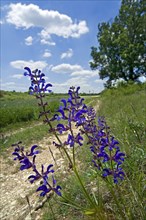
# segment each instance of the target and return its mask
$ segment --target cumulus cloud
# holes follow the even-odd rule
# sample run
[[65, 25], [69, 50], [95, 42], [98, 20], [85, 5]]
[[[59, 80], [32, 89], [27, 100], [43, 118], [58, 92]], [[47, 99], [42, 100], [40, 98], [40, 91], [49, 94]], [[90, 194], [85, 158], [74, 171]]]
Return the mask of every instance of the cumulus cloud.
[[41, 40], [40, 39], [41, 44], [45, 44], [43, 45], [47, 44], [45, 45], [55, 46], [56, 44], [57, 43], [53, 42], [50, 35], [47, 31], [48, 30], [44, 30], [44, 28], [38, 35], [40, 36]]
[[[64, 73], [69, 74], [70, 77], [71, 78], [61, 83], [51, 83], [53, 84], [54, 92], [63, 92], [63, 93], [67, 92], [70, 86], [76, 86], [74, 87], [80, 86], [81, 88], [81, 92], [85, 92], [89, 93], [90, 92], [94, 92], [99, 93], [104, 88], [103, 83], [103, 81], [99, 79], [99, 74], [98, 70], [94, 71], [93, 71], [86, 69], [79, 65], [73, 65], [64, 63], [56, 66], [52, 66], [51, 65], [50, 70], [57, 73]], [[90, 77], [90, 81], [89, 79]]]
[[23, 76], [23, 74], [15, 74], [11, 76], [13, 77], [11, 78], [21, 79]]
[[15, 90], [16, 85], [15, 82], [9, 81], [11, 82], [2, 82], [1, 85], [1, 90], [10, 91]]
[[89, 85], [89, 84], [85, 78], [81, 77], [72, 77], [74, 78], [70, 78], [70, 79], [66, 81], [66, 85], [69, 86], [73, 86], [78, 87], [76, 86], [84, 87]]
[[59, 92], [66, 93], [71, 86], [75, 86], [76, 87], [80, 86], [80, 92], [84, 92], [88, 93], [93, 92], [98, 93], [102, 91], [104, 89], [103, 82], [102, 80], [99, 80], [97, 84], [93, 84], [93, 81], [88, 81], [90, 80], [86, 77], [79, 76], [77, 77], [73, 77], [62, 83], [52, 83], [53, 85], [53, 91], [56, 92], [61, 93]]
[[22, 83], [16, 84], [15, 82], [9, 81], [11, 82], [5, 82], [1, 83], [1, 89], [7, 91], [13, 91], [13, 90], [21, 92], [19, 91], [23, 92], [21, 91], [26, 92], [28, 87], [29, 87], [29, 82], [28, 85], [20, 84]]
[[79, 71], [83, 69], [82, 68], [80, 65], [73, 65], [64, 63], [56, 66], [51, 67], [51, 71], [58, 73], [71, 73], [75, 71]]
[[5, 85], [10, 86], [15, 85], [15, 82], [6, 82], [2, 84], [4, 85], [7, 86]]
[[48, 52], [50, 51], [46, 49], [43, 55], [44, 58], [48, 58], [52, 56], [51, 52]]
[[94, 71], [89, 70], [85, 69], [83, 69], [83, 67], [79, 65], [75, 64], [77, 65], [66, 64], [68, 63], [62, 63], [62, 64], [55, 66], [51, 66], [51, 71], [58, 73], [68, 73], [73, 77], [88, 77], [86, 78], [92, 77], [96, 77], [96, 76], [98, 77], [99, 76], [99, 72], [98, 70]]
[[0, 25], [4, 24], [4, 21], [0, 20]]
[[90, 77], [99, 76], [99, 74], [98, 70], [96, 71], [94, 71], [82, 69], [81, 71], [76, 71], [72, 72], [71, 76], [79, 76]]
[[73, 50], [70, 48], [69, 50], [61, 54], [61, 59], [67, 58], [71, 58], [73, 55]]
[[53, 85], [53, 91], [55, 92], [59, 92], [66, 93], [71, 86], [76, 86], [74, 87], [80, 86], [81, 88], [81, 92], [84, 91], [89, 91], [89, 88], [90, 86], [86, 79], [82, 77], [73, 77], [62, 83], [52, 83]]
[[[46, 31], [47, 35], [56, 34], [54, 35], [60, 36], [66, 38], [71, 37], [75, 38], [79, 38], [81, 35], [85, 34], [90, 31], [89, 30], [87, 26], [86, 21], [84, 20], [77, 22], [73, 22], [73, 20], [68, 15], [59, 13], [58, 11], [50, 10], [45, 10], [41, 9], [38, 5], [32, 4], [27, 4], [17, 3], [15, 4], [13, 3], [9, 5], [9, 10], [6, 17], [7, 22], [13, 24], [17, 28], [21, 28], [28, 29], [32, 27], [39, 27]], [[48, 40], [41, 38], [44, 39], [44, 42]]]
[[33, 40], [32, 36], [28, 36], [30, 37], [25, 38], [25, 44], [28, 46], [32, 45]]
[[41, 70], [45, 68], [45, 66], [46, 68], [48, 64], [44, 61], [35, 61], [31, 60], [27, 61], [23, 60], [18, 60], [10, 62], [10, 65], [14, 68], [23, 70], [21, 69], [24, 69], [24, 67], [28, 67], [32, 69], [32, 70], [39, 69]]

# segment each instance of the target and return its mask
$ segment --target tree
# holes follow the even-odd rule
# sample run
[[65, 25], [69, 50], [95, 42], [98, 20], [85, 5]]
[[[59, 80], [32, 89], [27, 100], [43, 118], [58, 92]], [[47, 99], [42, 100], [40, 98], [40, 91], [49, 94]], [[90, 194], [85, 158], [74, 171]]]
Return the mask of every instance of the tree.
[[106, 83], [106, 87], [110, 87], [113, 81], [121, 78], [128, 82], [130, 80], [135, 81], [142, 75], [146, 75], [146, 65], [145, 61], [146, 55], [146, 16], [145, 12], [146, 8], [146, 0], [122, 0], [121, 7], [119, 11], [119, 15], [115, 17], [113, 23], [105, 22], [98, 24], [98, 32], [97, 37], [99, 44], [99, 48], [93, 47], [91, 49], [91, 55], [93, 60], [90, 64], [91, 69], [98, 69], [101, 80], [105, 78], [107, 79]]

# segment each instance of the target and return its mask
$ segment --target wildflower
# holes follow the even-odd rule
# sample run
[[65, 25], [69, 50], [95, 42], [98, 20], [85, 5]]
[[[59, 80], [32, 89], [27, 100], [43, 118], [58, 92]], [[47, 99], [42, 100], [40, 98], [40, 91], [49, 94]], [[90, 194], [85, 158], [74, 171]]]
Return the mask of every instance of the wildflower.
[[[93, 155], [93, 159], [92, 161], [95, 167], [102, 172], [101, 173], [101, 174], [103, 178], [107, 178], [108, 176], [112, 176], [114, 183], [118, 184], [119, 179], [123, 180], [125, 175], [123, 170], [122, 169], [122, 165], [124, 161], [125, 155], [126, 154], [120, 151], [119, 143], [114, 137], [110, 135], [110, 129], [108, 125], [107, 125], [104, 117], [99, 117], [98, 120], [98, 128], [95, 128], [93, 133], [92, 131], [89, 136], [88, 134], [89, 142], [93, 144], [90, 148], [90, 149]], [[89, 129], [85, 131], [87, 133]], [[84, 127], [84, 128], [88, 129], [85, 127]]]
[[39, 153], [39, 151], [35, 151], [34, 152], [35, 148], [39, 147], [37, 145], [33, 145], [31, 148], [31, 150], [29, 154], [27, 152], [27, 156], [31, 156], [35, 155]]
[[58, 184], [56, 187], [56, 181], [52, 175], [52, 187], [49, 183], [48, 185], [48, 182], [43, 184], [39, 187], [38, 188], [36, 191], [42, 191], [40, 194], [40, 196], [44, 196], [52, 191], [54, 192], [59, 196], [61, 196], [61, 191], [60, 193], [61, 188]]
[[24, 76], [29, 76], [31, 80], [31, 86], [29, 88], [30, 94], [39, 94], [47, 92], [51, 93], [50, 92], [52, 91], [48, 88], [53, 86], [51, 85], [53, 84], [48, 83], [47, 85], [44, 78], [45, 74], [43, 73], [41, 73], [41, 71], [37, 69], [33, 71], [30, 70], [30, 68], [26, 67], [24, 68], [27, 72], [24, 73]]
[[19, 162], [22, 164], [20, 168], [20, 170], [29, 169], [31, 166], [32, 168], [32, 163], [30, 161], [26, 156], [24, 159]]
[[29, 70], [31, 69], [27, 67], [25, 67], [26, 73], [25, 71], [24, 76], [29, 76], [31, 80], [31, 86], [29, 88], [30, 94], [35, 95], [38, 100], [38, 106], [41, 107], [42, 107], [42, 109], [39, 114], [39, 118], [43, 116], [44, 118], [44, 122], [49, 124], [50, 122], [50, 120], [48, 116], [50, 114], [50, 110], [48, 108], [48, 104], [44, 99], [46, 92], [53, 92], [50, 89], [51, 86], [52, 88], [52, 84], [48, 83], [46, 83], [45, 78], [44, 79], [45, 74], [41, 72], [41, 71], [37, 69], [33, 71]]
[[39, 151], [35, 151], [34, 152], [35, 148], [39, 147], [37, 145], [33, 145], [31, 148], [30, 153], [26, 152], [25, 154], [24, 149], [24, 147], [22, 146], [20, 147], [21, 142], [17, 143], [19, 144], [14, 144], [11, 146], [18, 146], [13, 150], [15, 151], [11, 154], [17, 157], [14, 158], [14, 160], [18, 160], [17, 159], [21, 162], [23, 159], [24, 164], [28, 164], [28, 161], [26, 159], [27, 157], [32, 156], [33, 156], [39, 153]]
[[[40, 196], [44, 196], [50, 192], [52, 191], [56, 193], [57, 195], [61, 196], [61, 192], [60, 191], [61, 187], [57, 185], [56, 187], [56, 181], [52, 175], [52, 185], [50, 185], [49, 180], [49, 175], [55, 172], [53, 168], [52, 170], [53, 164], [48, 165], [48, 166], [45, 172], [44, 167], [44, 165], [42, 165], [42, 167], [41, 172], [39, 172], [36, 166], [35, 162], [36, 156], [39, 152], [39, 151], [35, 149], [39, 146], [35, 145], [33, 145], [29, 153], [24, 151], [24, 147], [20, 146], [21, 142], [18, 143], [13, 145], [14, 147], [15, 145], [14, 153], [13, 151], [12, 155], [17, 156], [13, 159], [16, 160], [18, 159], [20, 163], [20, 170], [24, 171], [23, 170], [32, 168], [34, 174], [30, 175], [28, 178], [29, 182], [32, 184], [36, 181], [40, 179], [42, 179], [41, 186], [40, 185], [36, 191], [43, 191], [40, 195]], [[32, 160], [30, 159], [31, 157], [32, 159]]]

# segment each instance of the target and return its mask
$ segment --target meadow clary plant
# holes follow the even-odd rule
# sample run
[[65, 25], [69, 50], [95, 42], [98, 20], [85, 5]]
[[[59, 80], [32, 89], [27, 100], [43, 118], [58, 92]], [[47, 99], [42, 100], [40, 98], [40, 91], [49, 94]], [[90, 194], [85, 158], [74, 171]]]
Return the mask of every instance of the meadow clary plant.
[[[70, 87], [68, 92], [69, 98], [61, 100], [61, 105], [56, 113], [52, 116], [50, 112], [48, 104], [45, 100], [46, 92], [50, 93], [51, 91], [52, 84], [45, 82], [45, 74], [38, 70], [32, 71], [26, 66], [24, 75], [30, 77], [31, 85], [29, 88], [30, 94], [35, 95], [38, 100], [38, 104], [41, 109], [39, 117], [43, 117], [43, 121], [49, 125], [49, 130], [54, 136], [53, 145], [60, 149], [61, 155], [66, 156], [69, 163], [69, 167], [74, 173], [88, 204], [87, 208], [82, 207], [64, 196], [60, 186], [56, 184], [56, 180], [54, 178], [53, 164], [48, 165], [46, 172], [43, 163], [42, 165], [41, 172], [37, 169], [35, 161], [38, 154], [37, 145], [32, 146], [30, 152], [24, 152], [24, 147], [19, 146], [22, 143], [15, 144], [15, 149], [13, 155], [15, 156], [14, 160], [18, 160], [20, 163], [20, 170], [32, 169], [34, 173], [27, 178], [32, 185], [36, 180], [42, 179], [41, 184], [36, 191], [41, 191], [40, 196], [49, 196], [50, 192], [55, 192], [59, 197], [64, 199], [64, 202], [73, 207], [81, 210], [85, 214], [92, 214], [97, 219], [105, 219], [104, 209], [101, 210], [100, 204], [98, 204], [96, 199], [92, 195], [90, 191], [86, 187], [84, 182], [83, 182], [78, 169], [78, 163], [77, 159], [78, 151], [83, 146], [89, 145], [94, 159], [90, 162], [94, 164], [92, 169], [96, 170], [100, 178], [111, 184], [118, 185], [121, 180], [124, 180], [125, 174], [122, 168], [122, 165], [124, 161], [125, 155], [124, 153], [120, 151], [119, 143], [115, 139], [110, 133], [110, 129], [107, 124], [104, 117], [99, 117], [97, 124], [96, 117], [96, 113], [94, 109], [84, 104], [84, 99], [79, 96], [79, 91], [80, 87]], [[67, 132], [67, 137], [65, 141], [61, 141], [60, 135]], [[53, 121], [57, 122], [57, 126], [53, 126]], [[117, 205], [120, 210], [121, 216], [123, 215], [119, 205]]]
[[[61, 187], [57, 185], [56, 187], [56, 180], [55, 180], [53, 175], [54, 171], [52, 168], [53, 166], [52, 164], [48, 165], [47, 169], [48, 170], [44, 171], [44, 165], [42, 165], [41, 172], [39, 172], [36, 166], [35, 162], [36, 156], [39, 152], [34, 150], [38, 147], [37, 145], [33, 145], [31, 148], [30, 153], [24, 151], [24, 147], [19, 145], [22, 143], [20, 142], [19, 142], [16, 144], [11, 145], [15, 147], [15, 148], [13, 153], [11, 154], [15, 156], [14, 160], [18, 160], [21, 166], [20, 165], [20, 170], [32, 169], [34, 173], [34, 174], [29, 176], [28, 179], [29, 180], [31, 184], [38, 180], [41, 180], [41, 184], [36, 191], [42, 191], [40, 194], [40, 196], [44, 196], [47, 195], [48, 197], [50, 192], [54, 192], [58, 195], [61, 196], [61, 192], [60, 191]], [[50, 184], [49, 180], [50, 178], [47, 176], [51, 175], [52, 173], [52, 180]]]
[[118, 180], [123, 180], [125, 175], [123, 170], [122, 168], [122, 164], [124, 161], [125, 155], [126, 154], [120, 151], [119, 143], [110, 133], [110, 129], [107, 125], [105, 120], [103, 117], [99, 117], [98, 120], [98, 129], [94, 132], [92, 136], [89, 136], [90, 142], [91, 144], [92, 142], [92, 146], [90, 146], [91, 151], [93, 154], [93, 161], [95, 168], [96, 166], [99, 171], [101, 171], [102, 175], [103, 178], [107, 178], [108, 176], [112, 176], [114, 183], [118, 184]]

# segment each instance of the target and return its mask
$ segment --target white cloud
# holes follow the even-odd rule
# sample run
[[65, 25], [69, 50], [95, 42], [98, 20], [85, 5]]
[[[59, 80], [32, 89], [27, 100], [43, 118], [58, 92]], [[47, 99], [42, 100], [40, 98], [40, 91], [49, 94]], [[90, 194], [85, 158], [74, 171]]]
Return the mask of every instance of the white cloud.
[[[90, 92], [94, 92], [99, 93], [102, 89], [103, 91], [103, 80], [100, 80], [98, 70], [94, 71], [89, 70], [85, 69], [79, 65], [74, 65], [68, 64], [62, 63], [64, 64], [59, 64], [61, 65], [51, 67], [51, 71], [53, 71], [57, 73], [70, 73], [68, 74], [72, 77], [62, 83], [52, 83], [54, 92], [62, 92], [64, 93], [68, 91], [69, 87], [74, 86], [76, 87], [79, 86], [81, 87], [81, 92], [85, 92], [89, 93]], [[90, 78], [95, 77], [96, 77], [97, 81], [93, 78], [93, 80]]]
[[57, 45], [56, 44], [55, 42], [51, 42], [45, 39], [42, 39], [40, 40], [41, 44], [53, 46]]
[[56, 43], [52, 41], [50, 34], [45, 30], [44, 29], [37, 35], [39, 35], [41, 39], [40, 40], [41, 44], [45, 44], [43, 45], [47, 44], [45, 45], [55, 46], [56, 44]]
[[4, 85], [7, 86], [5, 85], [10, 86], [15, 85], [15, 82], [7, 82], [2, 84]]
[[47, 50], [46, 49], [43, 55], [44, 58], [48, 58], [52, 56], [51, 52], [50, 52]]
[[80, 65], [73, 65], [64, 63], [56, 66], [51, 67], [51, 71], [58, 73], [71, 73], [75, 71], [79, 71], [83, 69], [82, 68]]
[[30, 37], [25, 38], [25, 44], [28, 46], [32, 45], [33, 40], [32, 36], [28, 36]]
[[76, 71], [71, 74], [71, 76], [79, 76], [90, 77], [99, 76], [99, 74], [98, 70], [95, 71], [87, 70], [84, 69], [80, 71]]
[[9, 81], [11, 82], [2, 82], [1, 85], [1, 90], [10, 91], [15, 90], [16, 85], [15, 82]]
[[89, 84], [85, 78], [81, 77], [74, 77], [69, 79], [65, 82], [61, 83], [52, 83], [53, 87], [53, 91], [55, 92], [59, 92], [66, 93], [71, 86], [75, 86], [76, 87], [80, 86], [81, 88], [81, 92], [84, 91], [89, 91], [89, 86], [90, 88]]
[[50, 67], [51, 71], [58, 73], [65, 73], [63, 74], [67, 73], [74, 77], [96, 77], [96, 76], [98, 77], [99, 76], [99, 72], [98, 70], [94, 71], [85, 69], [84, 70], [82, 66], [75, 64], [77, 65], [66, 64], [68, 63], [63, 63], [61, 64], [56, 66], [52, 66]]
[[100, 79], [97, 85], [95, 85], [94, 86], [93, 81], [89, 81], [89, 79], [85, 77], [79, 76], [77, 77], [73, 77], [66, 81], [62, 83], [52, 83], [53, 87], [53, 91], [58, 93], [63, 92], [61, 93], [66, 93], [71, 86], [75, 86], [76, 87], [80, 86], [80, 92], [85, 92], [87, 93], [92, 92], [99, 93], [102, 89], [103, 91], [104, 86], [103, 85], [103, 81], [101, 80]]
[[84, 87], [89, 85], [89, 84], [86, 79], [87, 78], [81, 77], [72, 77], [74, 78], [69, 78], [71, 79], [67, 80], [66, 85], [70, 86], [74, 86], [77, 87], [78, 86], [83, 87], [84, 85]]
[[[17, 3], [15, 4], [13, 3], [9, 5], [9, 10], [6, 17], [7, 22], [13, 24], [17, 28], [23, 28], [27, 29], [33, 27], [39, 27], [46, 31], [47, 35], [52, 34], [66, 38], [71, 37], [75, 38], [79, 38], [82, 34], [86, 34], [89, 30], [87, 26], [86, 21], [73, 22], [73, 20], [68, 15], [62, 14], [57, 11], [49, 10], [43, 10], [38, 6], [34, 4], [27, 4]], [[43, 38], [43, 39], [47, 41], [47, 40]]]
[[27, 61], [23, 60], [18, 60], [10, 62], [10, 65], [14, 68], [23, 70], [21, 69], [24, 69], [24, 67], [28, 67], [32, 69], [32, 70], [39, 69], [41, 70], [45, 68], [45, 66], [46, 68], [48, 64], [44, 61], [35, 61], [31, 60]]
[[[96, 79], [94, 82], [98, 83], [103, 82], [103, 80], [99, 79]], [[104, 81], [104, 82], [105, 82], [106, 81]]]
[[23, 76], [23, 74], [14, 74], [12, 77], [12, 78], [21, 79]]
[[70, 47], [69, 50], [61, 54], [61, 59], [67, 58], [71, 58], [73, 55], [73, 51]]
[[29, 89], [29, 82], [28, 85], [20, 84], [22, 83], [17, 84], [14, 82], [3, 82], [1, 85], [1, 89], [7, 91], [13, 91], [13, 90], [17, 91], [26, 92], [27, 90], [28, 87]]
[[4, 24], [4, 21], [0, 20], [0, 23], [1, 25]]

